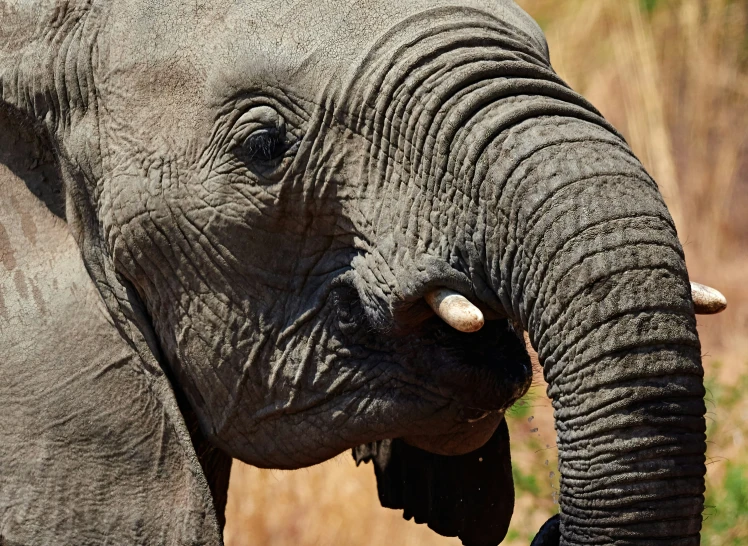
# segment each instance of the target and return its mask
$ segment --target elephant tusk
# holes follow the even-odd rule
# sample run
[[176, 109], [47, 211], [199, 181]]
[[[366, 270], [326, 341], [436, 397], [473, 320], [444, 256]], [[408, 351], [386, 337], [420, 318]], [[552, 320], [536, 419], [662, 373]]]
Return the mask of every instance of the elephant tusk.
[[715, 289], [695, 282], [691, 282], [692, 297], [696, 314], [704, 314], [704, 315], [720, 313], [727, 307], [727, 301], [724, 295]]
[[425, 300], [437, 315], [445, 322], [452, 327], [461, 332], [470, 333], [480, 330], [484, 324], [484, 317], [482, 312], [465, 297], [457, 292], [444, 288], [439, 288], [429, 292], [425, 296]]
[[[445, 322], [457, 330], [466, 333], [476, 332], [483, 327], [485, 320], [482, 312], [466, 298], [457, 292], [443, 288], [438, 288], [426, 294], [425, 299], [434, 312]], [[716, 314], [725, 310], [727, 303], [725, 296], [716, 289], [691, 281], [692, 295], [696, 314]]]

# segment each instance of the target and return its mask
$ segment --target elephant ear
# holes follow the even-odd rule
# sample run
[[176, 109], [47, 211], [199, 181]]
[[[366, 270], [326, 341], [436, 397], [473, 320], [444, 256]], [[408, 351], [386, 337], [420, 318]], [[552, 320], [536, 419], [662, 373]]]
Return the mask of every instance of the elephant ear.
[[[4, 109], [0, 108], [0, 325], [0, 510], [0, 544], [222, 544], [220, 526], [209, 487], [192, 441], [199, 441], [199, 430], [192, 438], [169, 382], [155, 358], [146, 361], [120, 334], [87, 272], [66, 224], [30, 192], [31, 178], [39, 175], [30, 145]], [[217, 455], [200, 448], [205, 460], [215, 464]]]
[[459, 537], [465, 546], [494, 546], [500, 543], [507, 533], [514, 506], [514, 490], [512, 477], [508, 427], [503, 420], [490, 440], [476, 451], [460, 456], [445, 456], [433, 454], [407, 444], [401, 439], [379, 441], [357, 447], [352, 451], [356, 462], [373, 462], [380, 501], [383, 507], [404, 510], [404, 518], [408, 520], [412, 518], [418, 523], [424, 523], [441, 535]]

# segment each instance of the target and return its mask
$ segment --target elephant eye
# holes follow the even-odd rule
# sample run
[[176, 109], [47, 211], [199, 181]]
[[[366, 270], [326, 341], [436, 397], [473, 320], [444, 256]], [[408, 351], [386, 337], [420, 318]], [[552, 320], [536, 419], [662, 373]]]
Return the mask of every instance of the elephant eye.
[[292, 157], [299, 144], [292, 131], [287, 130], [284, 118], [273, 107], [261, 105], [245, 110], [229, 127], [224, 142], [228, 161], [220, 163], [220, 168], [251, 175], [254, 180], [260, 182], [270, 182], [280, 180], [292, 163]]
[[242, 147], [246, 160], [251, 161], [268, 162], [278, 158], [286, 152], [285, 137], [281, 128], [264, 128], [255, 131], [250, 134], [243, 143]]

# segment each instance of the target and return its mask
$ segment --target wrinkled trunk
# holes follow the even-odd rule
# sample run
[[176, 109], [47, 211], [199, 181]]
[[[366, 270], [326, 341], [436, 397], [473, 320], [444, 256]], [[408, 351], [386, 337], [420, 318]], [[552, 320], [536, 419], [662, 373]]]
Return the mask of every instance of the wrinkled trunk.
[[[361, 116], [365, 134], [384, 151], [379, 163], [398, 158], [390, 176], [373, 180], [366, 186], [381, 210], [378, 221], [394, 233], [403, 233], [402, 246], [444, 260], [457, 275], [448, 276], [450, 287], [523, 324], [539, 354], [555, 410], [561, 477], [561, 527], [563, 544], [698, 544], [703, 505], [705, 437], [703, 371], [685, 260], [674, 226], [656, 186], [621, 137], [584, 99], [568, 88], [550, 69], [545, 51], [527, 37], [534, 35], [530, 23], [514, 27], [482, 22], [468, 33], [459, 25], [413, 42], [396, 58], [371, 54], [385, 74], [365, 102], [374, 105], [371, 115]], [[386, 259], [400, 279], [418, 269], [394, 252]], [[386, 180], [407, 180], [389, 201], [378, 189]]]
[[705, 436], [703, 374], [686, 267], [673, 224], [655, 185], [621, 139], [601, 125], [575, 118], [554, 116], [531, 118], [502, 133], [493, 153], [484, 154], [488, 170], [480, 190], [486, 213], [477, 225], [484, 223], [486, 279], [504, 308], [525, 326], [540, 357], [555, 411], [561, 478], [561, 544], [641, 544], [662, 541], [668, 544], [698, 544], [703, 505]]

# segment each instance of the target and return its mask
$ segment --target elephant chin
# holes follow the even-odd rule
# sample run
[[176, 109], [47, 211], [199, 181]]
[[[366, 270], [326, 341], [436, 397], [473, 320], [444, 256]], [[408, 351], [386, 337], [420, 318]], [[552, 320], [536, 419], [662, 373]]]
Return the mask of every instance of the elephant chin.
[[494, 433], [504, 417], [503, 412], [496, 411], [486, 413], [461, 425], [458, 430], [448, 433], [433, 435], [412, 435], [402, 438], [406, 443], [412, 446], [434, 454], [452, 456], [463, 455], [479, 449], [487, 443]]

